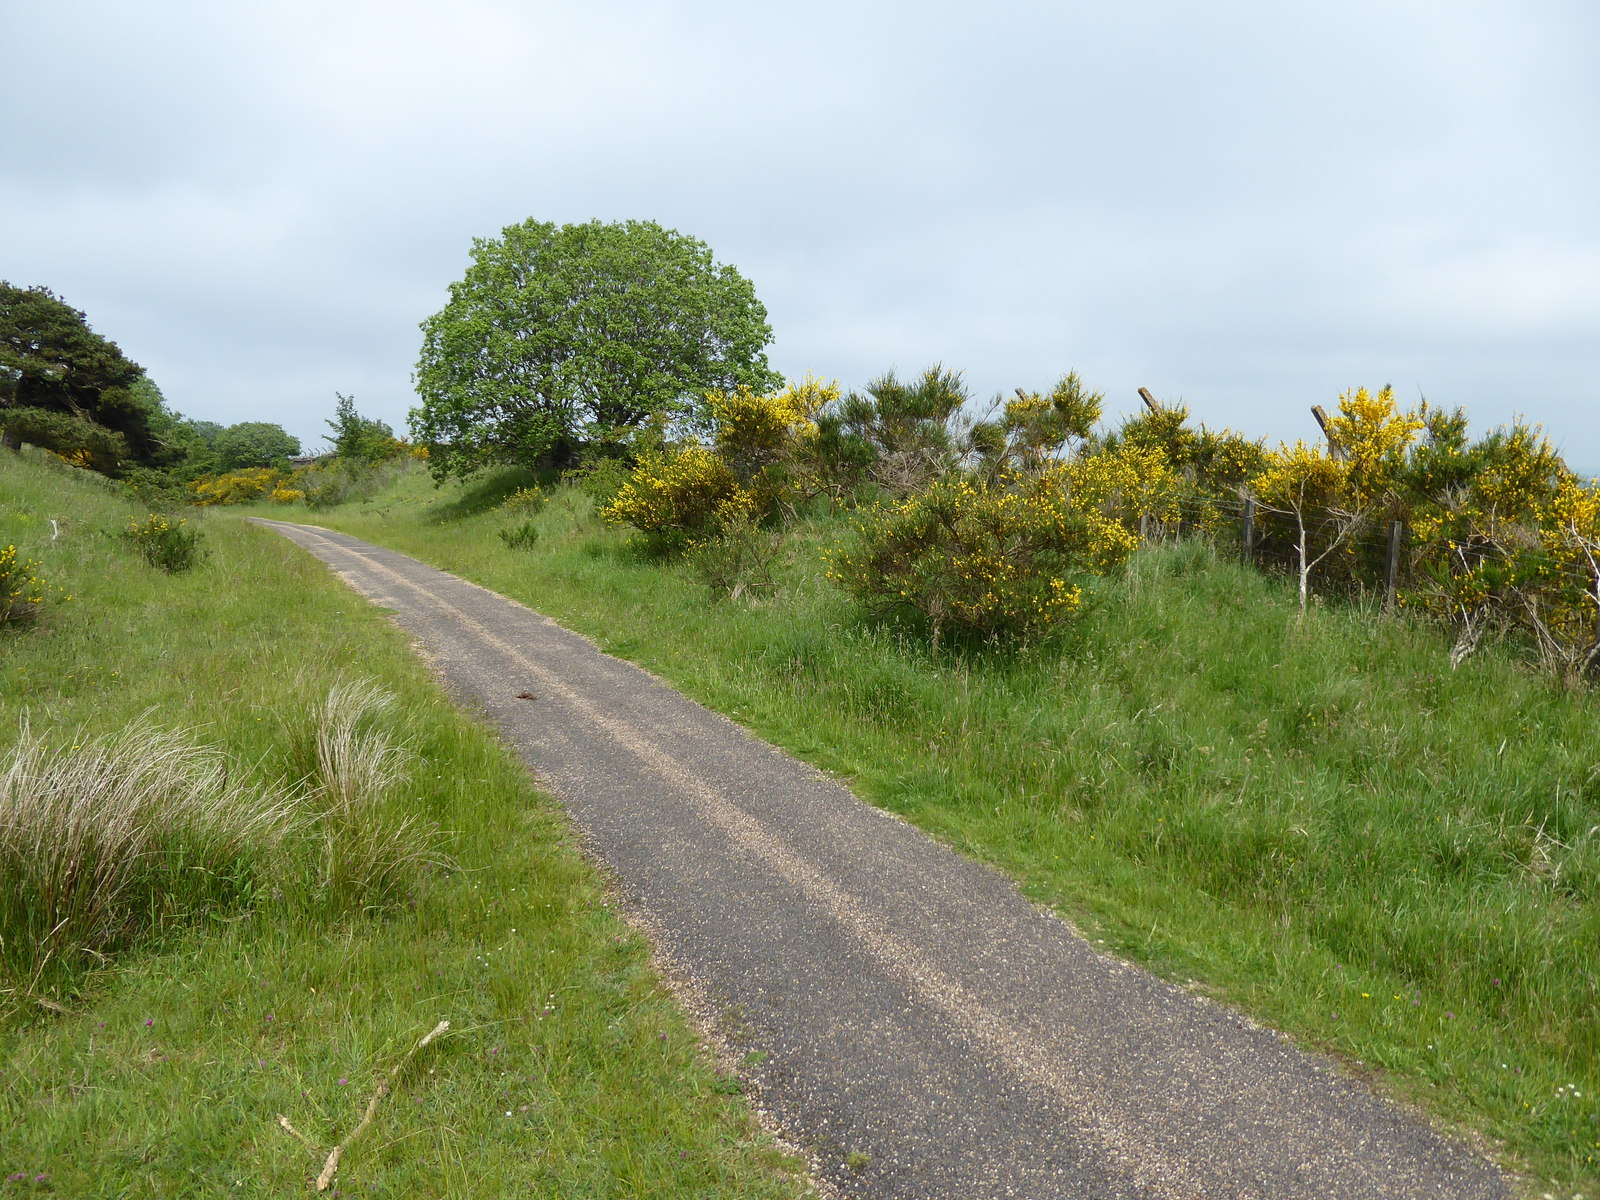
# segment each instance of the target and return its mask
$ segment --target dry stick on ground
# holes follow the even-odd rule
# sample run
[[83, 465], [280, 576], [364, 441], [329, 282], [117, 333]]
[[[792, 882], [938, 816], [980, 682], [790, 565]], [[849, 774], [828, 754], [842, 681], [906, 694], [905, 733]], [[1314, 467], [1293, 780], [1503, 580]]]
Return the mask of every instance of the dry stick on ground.
[[289, 1121], [286, 1115], [280, 1113], [276, 1116], [280, 1126], [297, 1139], [312, 1153], [317, 1153], [318, 1147]]
[[442, 1021], [409, 1051], [388, 1077], [380, 1077], [374, 1094], [368, 1104], [361, 1120], [352, 1132], [330, 1152], [322, 1170], [315, 1183], [315, 1190], [319, 1192], [326, 1190], [336, 1173], [341, 1156], [351, 1143], [365, 1131], [372, 1121], [379, 1103], [390, 1091], [388, 1078], [398, 1079], [415, 1055], [438, 1036], [450, 1028], [450, 1021]]
[[[450, 1021], [441, 1021], [409, 1051], [395, 1068], [387, 1076], [380, 1076], [374, 1093], [367, 1105], [361, 1120], [346, 1138], [332, 1149], [328, 1155], [321, 1172], [314, 1183], [314, 1191], [324, 1192], [331, 1183], [343, 1153], [371, 1124], [380, 1101], [391, 1093], [390, 1079], [398, 1080], [417, 1053], [450, 1028]], [[276, 1115], [278, 1124], [314, 1154], [319, 1148], [292, 1124], [286, 1115], [280, 1113]]]

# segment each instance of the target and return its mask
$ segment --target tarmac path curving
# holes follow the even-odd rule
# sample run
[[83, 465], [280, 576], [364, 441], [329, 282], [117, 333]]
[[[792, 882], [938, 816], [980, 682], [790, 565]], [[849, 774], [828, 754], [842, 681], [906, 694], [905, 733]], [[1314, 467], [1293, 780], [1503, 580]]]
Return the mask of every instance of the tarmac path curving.
[[1099, 952], [1062, 922], [1025, 900], [1009, 880], [942, 847], [911, 826], [857, 800], [847, 789], [526, 607], [405, 556], [326, 529], [263, 521], [329, 564], [358, 592], [395, 613], [462, 703], [481, 709], [563, 803], [623, 899], [716, 1027], [748, 1058], [757, 1104], [842, 1195], [888, 1200], [1123, 1200], [1509, 1200], [1509, 1181], [1483, 1159], [1274, 1033]]

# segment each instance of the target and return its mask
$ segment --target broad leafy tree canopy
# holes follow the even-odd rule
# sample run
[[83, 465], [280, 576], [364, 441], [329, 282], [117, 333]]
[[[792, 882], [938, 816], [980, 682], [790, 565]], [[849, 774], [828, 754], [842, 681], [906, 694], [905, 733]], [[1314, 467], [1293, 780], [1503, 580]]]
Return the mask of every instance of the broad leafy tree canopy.
[[217, 469], [224, 471], [276, 465], [301, 452], [300, 442], [277, 424], [262, 422], [242, 422], [226, 427], [217, 436], [215, 447]]
[[421, 404], [410, 413], [413, 432], [429, 447], [436, 474], [463, 474], [492, 463], [567, 454], [586, 438], [607, 439], [643, 423], [653, 412], [688, 413], [706, 391], [747, 386], [760, 392], [779, 383], [764, 355], [772, 333], [752, 285], [731, 266], [716, 263], [705, 244], [652, 222], [590, 223], [560, 226], [531, 220], [506, 228], [499, 239], [475, 239], [466, 276], [451, 287], [449, 304], [422, 324], [424, 340], [415, 378]]

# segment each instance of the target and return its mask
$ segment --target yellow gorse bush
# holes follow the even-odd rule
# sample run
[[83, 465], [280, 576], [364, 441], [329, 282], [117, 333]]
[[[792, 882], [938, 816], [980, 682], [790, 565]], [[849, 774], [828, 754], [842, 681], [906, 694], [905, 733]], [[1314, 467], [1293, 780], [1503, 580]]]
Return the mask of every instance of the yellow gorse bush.
[[270, 467], [240, 469], [196, 480], [189, 486], [195, 494], [195, 503], [202, 506], [253, 503], [264, 499], [276, 503], [291, 503], [305, 499], [305, 491], [297, 486], [305, 473], [301, 471], [285, 473]]
[[1419, 413], [1400, 410], [1391, 387], [1384, 387], [1374, 396], [1364, 387], [1341, 395], [1338, 414], [1328, 420], [1328, 438], [1338, 448], [1345, 471], [1343, 502], [1354, 509], [1371, 504], [1394, 490], [1408, 454], [1427, 423]]
[[616, 495], [601, 510], [602, 518], [614, 524], [629, 524], [662, 542], [682, 545], [690, 539], [714, 536], [731, 525], [763, 519], [804, 489], [808, 451], [817, 438], [816, 414], [839, 396], [839, 386], [809, 377], [774, 394], [758, 394], [747, 388], [706, 393], [707, 412], [712, 426], [711, 444], [687, 443], [643, 454]]
[[1125, 444], [1112, 451], [1078, 456], [1048, 470], [1043, 477], [1045, 487], [1070, 495], [1073, 508], [1083, 513], [1096, 513], [1108, 520], [1121, 521], [1136, 527], [1141, 517], [1161, 522], [1176, 521], [1186, 490], [1186, 482], [1156, 447]]
[[838, 385], [823, 385], [808, 377], [804, 383], [790, 386], [775, 394], [761, 395], [741, 386], [732, 392], [711, 392], [706, 394], [707, 409], [714, 427], [714, 445], [719, 454], [730, 461], [741, 461], [761, 466], [787, 456], [795, 440], [816, 436], [815, 415], [824, 404], [838, 396]]
[[48, 587], [46, 580], [37, 573], [39, 561], [19, 559], [16, 545], [8, 545], [0, 549], [0, 624], [21, 623], [36, 616], [47, 595]]
[[189, 527], [187, 519], [181, 518], [175, 521], [161, 514], [152, 514], [144, 522], [131, 518], [123, 536], [141, 553], [149, 564], [169, 573], [187, 571], [199, 563], [205, 556], [200, 548], [201, 536], [199, 532]]
[[202, 505], [223, 505], [253, 502], [262, 498], [281, 485], [282, 477], [275, 468], [264, 467], [242, 469], [196, 480], [190, 485], [196, 496], [196, 503]]
[[616, 496], [600, 510], [603, 519], [613, 524], [628, 524], [663, 541], [680, 543], [690, 536], [714, 531], [723, 523], [753, 514], [758, 506], [754, 493], [743, 487], [729, 465], [709, 447], [692, 445], [648, 453], [642, 457]]
[[827, 576], [870, 609], [885, 613], [915, 613], [926, 621], [935, 645], [948, 630], [981, 637], [1029, 640], [1042, 636], [1081, 608], [1082, 588], [1071, 577], [1111, 572], [1125, 563], [1138, 540], [1120, 521], [1107, 516], [1089, 489], [1075, 493], [1055, 472], [1044, 478], [1013, 476], [995, 481], [950, 476], [895, 504], [866, 512], [858, 521], [856, 544], [829, 553]]

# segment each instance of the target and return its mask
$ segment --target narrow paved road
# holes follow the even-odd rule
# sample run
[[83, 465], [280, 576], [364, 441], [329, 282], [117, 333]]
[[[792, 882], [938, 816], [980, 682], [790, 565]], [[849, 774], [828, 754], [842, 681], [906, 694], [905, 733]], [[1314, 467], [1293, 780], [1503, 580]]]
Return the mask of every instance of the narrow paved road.
[[395, 612], [461, 700], [482, 708], [565, 805], [626, 899], [739, 1048], [768, 1055], [753, 1071], [762, 1107], [846, 1195], [872, 1198], [1230, 1200], [1475, 1200], [1512, 1194], [1492, 1167], [1270, 1032], [1101, 954], [993, 871], [964, 859], [670, 688], [521, 605], [397, 553], [315, 527], [267, 523], [334, 567], [358, 592]]

